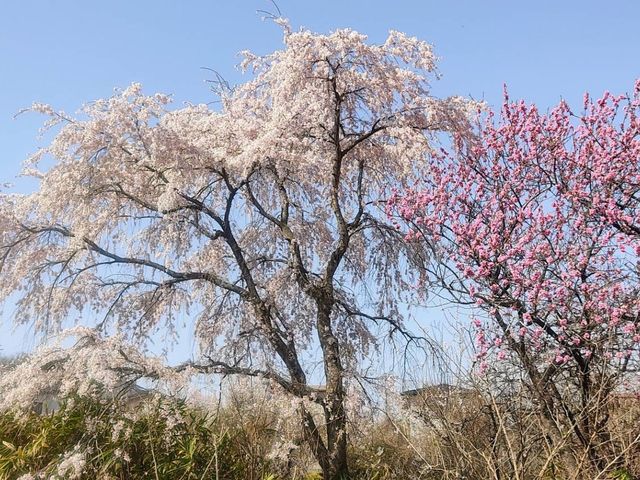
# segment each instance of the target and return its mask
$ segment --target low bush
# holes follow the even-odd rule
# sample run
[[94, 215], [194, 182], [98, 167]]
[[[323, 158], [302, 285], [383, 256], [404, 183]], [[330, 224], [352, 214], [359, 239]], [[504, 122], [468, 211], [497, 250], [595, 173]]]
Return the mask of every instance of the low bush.
[[269, 459], [253, 457], [248, 461], [242, 443], [235, 441], [235, 432], [227, 429], [206, 412], [183, 403], [157, 398], [139, 405], [132, 412], [116, 402], [105, 402], [73, 397], [62, 404], [61, 409], [50, 415], [3, 413], [0, 417], [0, 478], [4, 480], [51, 479], [141, 479], [145, 478], [166, 479], [260, 479], [269, 473]]

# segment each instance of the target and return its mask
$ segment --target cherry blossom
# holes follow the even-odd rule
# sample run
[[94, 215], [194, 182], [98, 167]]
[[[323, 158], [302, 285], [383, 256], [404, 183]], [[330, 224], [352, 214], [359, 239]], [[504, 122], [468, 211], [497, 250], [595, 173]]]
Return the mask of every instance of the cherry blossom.
[[[50, 117], [45, 127], [55, 129], [55, 138], [27, 161], [24, 173], [39, 180], [39, 190], [29, 195], [4, 194], [0, 199], [1, 300], [18, 293], [16, 322], [33, 324], [38, 331], [53, 331], [92, 317], [103, 330], [122, 332], [143, 340], [158, 331], [175, 332], [182, 323], [195, 332], [203, 359], [197, 366], [203, 372], [257, 376], [271, 380], [299, 399], [311, 399], [323, 407], [327, 434], [323, 439], [313, 417], [302, 405], [299, 410], [306, 437], [327, 478], [338, 478], [346, 472], [346, 419], [344, 407], [346, 371], [356, 373], [358, 361], [377, 346], [380, 333], [405, 332], [398, 303], [415, 281], [414, 269], [404, 267], [425, 260], [421, 247], [406, 244], [385, 215], [385, 201], [393, 190], [409, 185], [437, 141], [437, 132], [463, 130], [479, 105], [459, 98], [436, 99], [428, 92], [436, 61], [429, 44], [395, 31], [382, 44], [370, 44], [365, 35], [345, 28], [323, 36], [304, 29], [295, 31], [281, 19], [285, 48], [264, 57], [245, 52], [242, 66], [252, 77], [235, 88], [220, 88], [220, 109], [198, 104], [172, 110], [168, 95], [145, 95], [138, 83], [85, 106], [76, 118], [39, 103], [32, 108]], [[319, 344], [325, 385], [316, 389], [308, 381]]]
[[[66, 330], [55, 341], [41, 347], [35, 352], [25, 357], [16, 365], [5, 368], [0, 379], [0, 390], [3, 394], [0, 400], [0, 411], [13, 411], [18, 414], [29, 413], [33, 405], [49, 394], [62, 401], [76, 396], [100, 400], [116, 398], [136, 382], [141, 380], [154, 383], [154, 389], [159, 393], [184, 396], [188, 393], [190, 374], [187, 368], [170, 368], [162, 358], [146, 355], [120, 335], [105, 336], [94, 330], [83, 327]], [[71, 341], [73, 346], [64, 346]]]

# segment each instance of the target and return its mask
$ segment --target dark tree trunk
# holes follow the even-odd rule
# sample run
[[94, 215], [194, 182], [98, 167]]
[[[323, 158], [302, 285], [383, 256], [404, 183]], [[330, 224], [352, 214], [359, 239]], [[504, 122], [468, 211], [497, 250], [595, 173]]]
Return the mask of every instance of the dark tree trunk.
[[341, 360], [338, 341], [332, 330], [331, 321], [332, 299], [326, 299], [322, 302], [318, 302], [317, 326], [319, 339], [323, 354], [326, 383], [326, 400], [323, 407], [327, 433], [326, 442], [327, 461], [325, 465], [321, 465], [324, 480], [344, 480], [348, 478], [347, 450], [347, 422], [345, 408], [344, 371]]

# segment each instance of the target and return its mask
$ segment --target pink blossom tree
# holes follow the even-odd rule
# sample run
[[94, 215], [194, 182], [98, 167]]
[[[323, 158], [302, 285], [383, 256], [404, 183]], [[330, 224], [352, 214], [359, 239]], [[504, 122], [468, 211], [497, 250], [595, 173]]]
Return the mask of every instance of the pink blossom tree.
[[[58, 129], [52, 142], [27, 161], [24, 173], [40, 180], [38, 191], [27, 195], [4, 194], [0, 200], [0, 299], [18, 294], [16, 322], [33, 324], [39, 331], [50, 331], [91, 315], [102, 329], [124, 331], [141, 340], [160, 330], [173, 330], [184, 323], [197, 337], [203, 360], [191, 366], [201, 372], [269, 378], [300, 402], [298, 410], [304, 435], [328, 480], [347, 475], [347, 431], [344, 383], [357, 374], [359, 360], [378, 344], [379, 334], [403, 330], [398, 302], [414, 276], [405, 266], [421, 259], [419, 246], [406, 244], [385, 215], [385, 201], [393, 190], [404, 188], [415, 176], [419, 162], [431, 151], [435, 132], [462, 128], [474, 107], [459, 98], [440, 100], [430, 97], [428, 81], [435, 66], [430, 45], [394, 31], [383, 44], [369, 45], [365, 36], [347, 29], [321, 36], [306, 30], [294, 32], [281, 21], [285, 48], [262, 58], [245, 51], [242, 67], [253, 72], [251, 79], [233, 89], [220, 89], [220, 109], [197, 105], [169, 111], [167, 95], [145, 96], [136, 84], [108, 98], [87, 104], [78, 119], [41, 104], [32, 108], [50, 116], [47, 127]], [[309, 380], [315, 347], [320, 346], [324, 385], [314, 386]], [[323, 408], [324, 419], [313, 418], [304, 402], [315, 402]]]
[[630, 96], [616, 96], [606, 93], [597, 102], [585, 95], [583, 112], [575, 115], [564, 101], [546, 115], [521, 101], [511, 103], [507, 96], [498, 120], [491, 113], [473, 141], [458, 140], [451, 152], [444, 150], [431, 156], [429, 173], [415, 189], [402, 191], [391, 204], [410, 224], [409, 242], [429, 245], [438, 261], [429, 267], [429, 280], [443, 287], [454, 301], [473, 306], [479, 314], [474, 320], [480, 365], [486, 369], [489, 359], [515, 362], [525, 373], [532, 396], [543, 411], [557, 445], [566, 444], [566, 436], [579, 445], [597, 471], [614, 467], [619, 457], [608, 430], [609, 403], [615, 390], [629, 381], [637, 383], [640, 345], [640, 195], [640, 81]]

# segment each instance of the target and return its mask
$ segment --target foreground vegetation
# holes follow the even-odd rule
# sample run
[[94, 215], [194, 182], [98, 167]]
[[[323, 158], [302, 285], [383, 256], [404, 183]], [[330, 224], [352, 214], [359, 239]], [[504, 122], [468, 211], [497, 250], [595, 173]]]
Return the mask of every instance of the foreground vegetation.
[[[59, 410], [49, 414], [14, 411], [0, 414], [0, 479], [220, 479], [274, 480], [279, 479], [320, 479], [320, 470], [304, 440], [285, 397], [263, 383], [231, 387], [222, 403], [200, 400], [185, 401], [157, 394], [150, 394], [135, 403], [123, 396], [109, 400], [72, 396], [63, 401]], [[594, 471], [585, 451], [567, 433], [564, 444], [551, 443], [543, 415], [530, 405], [525, 392], [498, 392], [485, 381], [464, 386], [436, 385], [388, 397], [387, 406], [365, 408], [353, 415], [349, 453], [351, 478], [364, 480], [407, 479], [610, 479], [633, 480], [640, 475], [640, 402], [632, 397], [620, 395], [608, 407], [610, 448], [618, 457], [605, 471]]]

